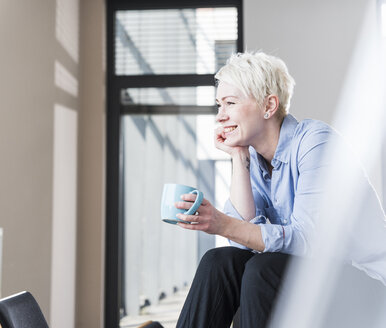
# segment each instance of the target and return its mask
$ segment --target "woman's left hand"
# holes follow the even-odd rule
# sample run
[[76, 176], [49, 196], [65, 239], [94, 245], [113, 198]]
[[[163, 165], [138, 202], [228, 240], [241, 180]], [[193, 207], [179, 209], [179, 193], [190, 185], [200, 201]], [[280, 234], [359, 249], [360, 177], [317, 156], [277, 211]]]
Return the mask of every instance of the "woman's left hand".
[[[217, 234], [221, 235], [224, 228], [224, 220], [222, 220], [221, 215], [222, 213], [215, 208], [209, 201], [204, 198], [202, 202], [195, 215], [177, 214], [177, 217], [182, 220], [190, 222], [190, 223], [179, 222], [178, 225], [183, 228], [191, 230], [196, 230], [203, 231], [210, 234]], [[182, 201], [176, 202], [175, 205], [176, 208], [188, 210], [192, 205], [196, 198], [196, 194], [185, 194], [181, 196]]]

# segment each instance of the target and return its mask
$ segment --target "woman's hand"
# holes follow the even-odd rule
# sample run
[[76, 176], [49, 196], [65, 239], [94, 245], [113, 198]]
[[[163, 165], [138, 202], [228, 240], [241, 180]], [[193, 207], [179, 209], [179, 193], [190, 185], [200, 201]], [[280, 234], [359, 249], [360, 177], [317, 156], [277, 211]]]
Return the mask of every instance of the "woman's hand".
[[237, 146], [229, 145], [225, 136], [224, 129], [225, 128], [221, 126], [221, 127], [216, 128], [214, 134], [214, 143], [216, 148], [221, 150], [227, 153], [232, 157], [241, 152], [248, 152], [248, 146]]
[[[209, 234], [217, 234], [252, 249], [259, 251], [263, 251], [265, 248], [262, 238], [260, 226], [228, 216], [213, 207], [208, 200], [203, 199], [201, 206], [197, 209], [197, 215], [176, 214], [178, 218], [191, 223], [179, 222], [177, 225], [185, 229], [203, 231]], [[185, 194], [181, 196], [182, 201], [176, 202], [175, 206], [180, 209], [189, 209], [196, 198], [196, 195], [192, 194]]]
[[[197, 211], [196, 215], [177, 214], [178, 218], [192, 223], [187, 223], [179, 222], [178, 225], [183, 228], [191, 230], [198, 230], [203, 231], [210, 234], [217, 234], [221, 235], [224, 231], [226, 222], [221, 217], [222, 213], [215, 208], [209, 201], [204, 198], [200, 206]], [[188, 210], [192, 205], [196, 198], [196, 194], [185, 194], [181, 196], [182, 201], [175, 203], [176, 208]]]

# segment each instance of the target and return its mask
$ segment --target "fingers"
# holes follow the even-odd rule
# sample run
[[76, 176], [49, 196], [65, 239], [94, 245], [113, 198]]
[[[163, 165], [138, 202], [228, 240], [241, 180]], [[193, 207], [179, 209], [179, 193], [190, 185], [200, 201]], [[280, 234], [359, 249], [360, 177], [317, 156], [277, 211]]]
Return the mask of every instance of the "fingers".
[[183, 209], [187, 210], [191, 208], [192, 207], [192, 203], [190, 202], [186, 202], [180, 201], [175, 203], [175, 207], [179, 209]]
[[178, 222], [177, 225], [185, 229], [192, 230], [203, 230], [203, 229], [205, 226], [206, 225], [199, 222], [200, 217], [198, 216], [193, 215], [177, 214], [177, 217], [182, 220], [187, 222]]
[[[196, 199], [196, 194], [183, 194], [182, 196], [181, 194], [181, 199], [188, 202], [194, 202]], [[201, 205], [205, 206], [210, 203], [209, 202], [209, 201], [204, 198], [202, 202], [201, 201]], [[188, 209], [193, 205], [188, 203], [189, 205], [189, 207], [185, 209]], [[176, 205], [178, 204], [182, 204], [184, 202], [177, 202]], [[180, 207], [175, 206], [178, 208], [180, 208]], [[185, 208], [186, 207], [181, 207], [181, 208]]]
[[187, 210], [191, 208], [192, 206], [192, 202], [194, 202], [197, 196], [194, 194], [185, 194], [181, 196], [181, 199], [184, 201], [180, 201], [175, 203], [175, 207], [179, 209], [183, 209]]
[[180, 222], [176, 224], [178, 225], [178, 226], [185, 229], [190, 230], [202, 230], [202, 227], [201, 229], [200, 224], [191, 224]]
[[185, 201], [194, 202], [196, 200], [197, 196], [196, 194], [183, 194], [182, 196], [181, 194], [181, 199]]
[[209, 226], [208, 221], [205, 217], [198, 215], [199, 216], [193, 215], [188, 215], [179, 213], [177, 216], [180, 219], [187, 222], [179, 222], [176, 224], [182, 228], [189, 230], [196, 230], [206, 232], [208, 232]]
[[219, 144], [223, 143], [226, 139], [224, 133], [224, 129], [223, 127], [219, 127], [215, 129], [214, 137], [215, 141], [215, 144]]
[[179, 213], [175, 216], [177, 216], [177, 218], [182, 220], [185, 221], [192, 223], [197, 223], [199, 219], [198, 216], [194, 215], [188, 215]]

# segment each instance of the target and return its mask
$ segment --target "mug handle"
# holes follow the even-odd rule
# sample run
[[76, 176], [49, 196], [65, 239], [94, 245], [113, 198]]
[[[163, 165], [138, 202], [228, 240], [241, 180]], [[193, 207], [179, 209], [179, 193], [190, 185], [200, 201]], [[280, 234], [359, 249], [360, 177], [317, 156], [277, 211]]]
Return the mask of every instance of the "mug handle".
[[196, 199], [193, 204], [191, 208], [184, 213], [184, 214], [188, 215], [192, 215], [196, 213], [197, 210], [201, 204], [203, 199], [203, 194], [201, 191], [197, 190], [194, 190], [189, 193], [194, 194], [195, 194], [197, 195]]

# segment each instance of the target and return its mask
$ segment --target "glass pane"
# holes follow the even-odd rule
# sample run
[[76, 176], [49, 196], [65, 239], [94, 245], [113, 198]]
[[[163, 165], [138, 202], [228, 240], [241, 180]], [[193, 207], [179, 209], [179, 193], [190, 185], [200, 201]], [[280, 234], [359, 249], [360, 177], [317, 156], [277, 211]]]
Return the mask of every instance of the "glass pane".
[[117, 11], [115, 19], [115, 74], [120, 75], [168, 74], [211, 74], [215, 73], [218, 63], [237, 49], [237, 8], [198, 8], [196, 9], [144, 10]]
[[166, 327], [175, 327], [179, 312], [196, 269], [199, 260], [207, 249], [215, 247], [216, 243], [215, 237], [194, 231], [185, 230], [161, 221], [160, 202], [164, 183], [181, 183], [199, 188], [207, 199], [218, 208], [222, 207], [228, 194], [231, 169], [229, 158], [217, 156], [208, 145], [212, 143], [215, 119], [213, 115], [198, 116], [194, 115], [163, 115], [159, 116], [141, 115], [131, 116], [127, 115], [122, 117], [123, 145], [123, 219], [124, 235], [122, 273], [123, 317], [120, 323], [120, 327], [136, 327], [148, 320], [158, 320]]
[[121, 104], [124, 105], [182, 105], [187, 105], [191, 106], [195, 105], [200, 106], [214, 106], [215, 102], [215, 88], [212, 86], [205, 86], [201, 87], [187, 87], [165, 88], [130, 88], [121, 90]]

